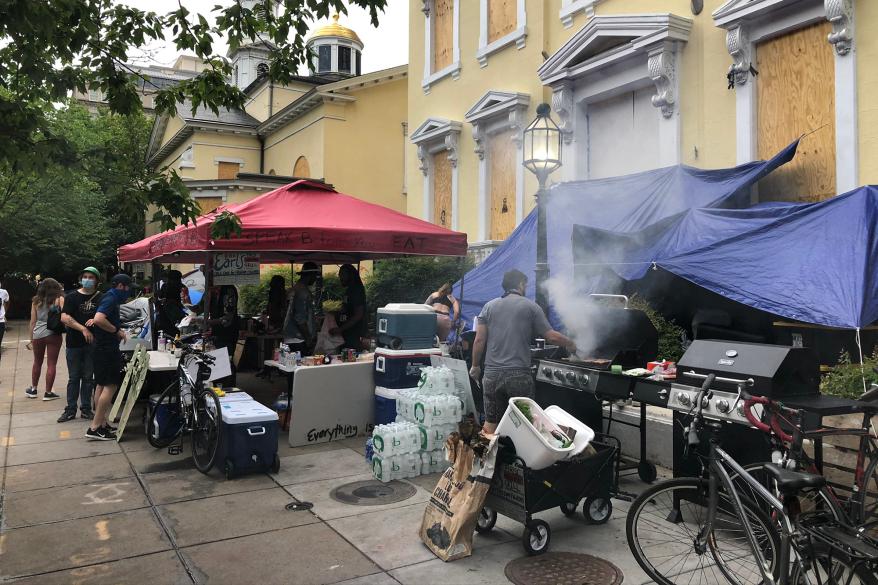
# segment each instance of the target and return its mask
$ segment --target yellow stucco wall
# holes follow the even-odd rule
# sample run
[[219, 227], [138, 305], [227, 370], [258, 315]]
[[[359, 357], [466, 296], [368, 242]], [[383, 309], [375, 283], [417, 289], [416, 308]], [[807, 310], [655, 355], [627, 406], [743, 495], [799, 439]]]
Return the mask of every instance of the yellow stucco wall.
[[[406, 200], [403, 194], [405, 141], [402, 125], [406, 120], [407, 84], [405, 77], [400, 79], [350, 92], [357, 100], [342, 106], [335, 106], [339, 115], [324, 119], [325, 137], [324, 170], [326, 179], [338, 190], [399, 211], [406, 211]], [[332, 107], [324, 104], [323, 109]]]
[[[313, 85], [295, 82], [287, 86], [271, 86], [267, 83], [254, 93], [250, 97], [245, 105], [245, 111], [259, 121], [265, 121], [269, 116], [277, 113], [287, 105], [291, 103], [313, 88]], [[269, 101], [270, 97], [273, 105], [269, 109]]]
[[[217, 179], [218, 167], [214, 159], [220, 158], [240, 159], [244, 161], [240, 172], [251, 173], [259, 173], [259, 141], [255, 136], [224, 134], [213, 132], [197, 131], [163, 160], [156, 163], [157, 168], [171, 167], [177, 170], [178, 174], [185, 179], [202, 180], [208, 180]], [[180, 167], [180, 158], [182, 154], [189, 146], [193, 146], [193, 159], [194, 167]]]
[[299, 156], [304, 156], [308, 159], [312, 177], [321, 179], [324, 175], [323, 153], [324, 149], [324, 118], [327, 114], [321, 106], [305, 115], [283, 126], [265, 138], [265, 172], [269, 173], [273, 169], [277, 175], [292, 175], [295, 163]]
[[878, 4], [873, 0], [857, 0], [855, 4], [856, 33], [855, 46], [857, 62], [859, 126], [859, 167], [860, 184], [878, 184], [878, 96], [878, 38], [874, 33], [878, 28]]

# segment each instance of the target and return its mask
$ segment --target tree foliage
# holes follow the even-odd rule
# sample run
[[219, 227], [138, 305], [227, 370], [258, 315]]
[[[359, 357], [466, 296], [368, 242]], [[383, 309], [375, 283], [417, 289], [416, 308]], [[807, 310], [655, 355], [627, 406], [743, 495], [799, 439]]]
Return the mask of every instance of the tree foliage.
[[[205, 15], [191, 12], [180, 1], [176, 10], [163, 14], [136, 9], [114, 0], [0, 0], [0, 136], [0, 170], [14, 177], [37, 175], [48, 160], [63, 164], [74, 155], [74, 147], [52, 128], [52, 105], [65, 100], [73, 90], [101, 89], [112, 112], [128, 116], [143, 111], [136, 83], [151, 83], [127, 65], [133, 52], [157, 41], [172, 41], [178, 51], [191, 51], [209, 64], [205, 71], [172, 87], [156, 88], [155, 105], [158, 114], [174, 114], [178, 106], [188, 101], [193, 108], [206, 108], [216, 112], [221, 108], [242, 108], [246, 96], [228, 82], [233, 68], [226, 57], [214, 53], [216, 38], [225, 37], [231, 51], [250, 41], [265, 41], [274, 44], [268, 74], [274, 82], [287, 83], [307, 59], [305, 41], [310, 24], [334, 11], [345, 13], [348, 3], [369, 10], [374, 25], [387, 0], [265, 0], [254, 10], [244, 9], [239, 0], [213, 8], [214, 24]], [[126, 211], [144, 213], [149, 206], [156, 207], [157, 221], [164, 227], [194, 218], [198, 211], [177, 175], [154, 176], [137, 192], [128, 192]], [[272, 2], [282, 7], [277, 14], [270, 9]]]
[[474, 266], [471, 259], [420, 257], [403, 257], [400, 258], [376, 261], [372, 273], [366, 282], [367, 301], [370, 311], [384, 306], [389, 303], [421, 303], [445, 282], [455, 283], [464, 274]]

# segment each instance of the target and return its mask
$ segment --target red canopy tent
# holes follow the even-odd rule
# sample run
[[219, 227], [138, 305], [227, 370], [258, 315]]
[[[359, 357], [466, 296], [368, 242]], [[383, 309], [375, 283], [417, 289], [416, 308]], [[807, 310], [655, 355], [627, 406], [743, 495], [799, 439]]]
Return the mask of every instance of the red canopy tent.
[[[322, 183], [300, 180], [240, 204], [220, 207], [217, 211], [201, 216], [196, 221], [118, 248], [119, 262], [207, 263], [207, 254], [215, 252], [251, 252], [259, 255], [261, 263], [313, 261], [323, 263], [342, 263], [404, 255], [465, 256], [467, 251], [466, 234], [452, 231], [392, 210], [340, 193]], [[212, 220], [222, 211], [233, 211], [242, 221], [242, 234], [226, 239], [211, 239]]]

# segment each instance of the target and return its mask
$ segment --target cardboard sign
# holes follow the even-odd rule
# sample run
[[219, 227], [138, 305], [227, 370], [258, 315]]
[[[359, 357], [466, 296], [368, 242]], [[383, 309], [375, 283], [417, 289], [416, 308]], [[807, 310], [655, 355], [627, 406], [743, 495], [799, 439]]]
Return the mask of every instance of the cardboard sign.
[[464, 409], [466, 414], [472, 414], [477, 421], [479, 417], [472, 395], [472, 391], [469, 374], [465, 361], [448, 357], [432, 355], [431, 358], [431, 366], [435, 367], [444, 366], [450, 369], [454, 377], [455, 388], [458, 394], [465, 397], [465, 402]]
[[214, 285], [231, 285], [260, 284], [259, 255], [244, 253], [215, 253], [213, 263]]

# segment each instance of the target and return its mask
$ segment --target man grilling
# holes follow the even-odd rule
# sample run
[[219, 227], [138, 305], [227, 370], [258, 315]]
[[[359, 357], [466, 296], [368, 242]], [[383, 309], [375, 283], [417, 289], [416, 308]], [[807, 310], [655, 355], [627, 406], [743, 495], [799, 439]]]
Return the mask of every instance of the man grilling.
[[482, 358], [485, 357], [485, 370], [482, 382], [484, 406], [486, 422], [482, 430], [489, 434], [494, 432], [507, 407], [509, 397], [534, 397], [535, 391], [534, 379], [531, 370], [531, 340], [540, 336], [550, 343], [567, 348], [573, 354], [577, 348], [571, 339], [551, 328], [540, 306], [525, 297], [527, 278], [521, 271], [514, 269], [504, 273], [502, 284], [504, 293], [500, 298], [489, 301], [483, 308], [478, 318], [477, 332], [473, 347], [471, 377], [476, 380], [480, 379]]

